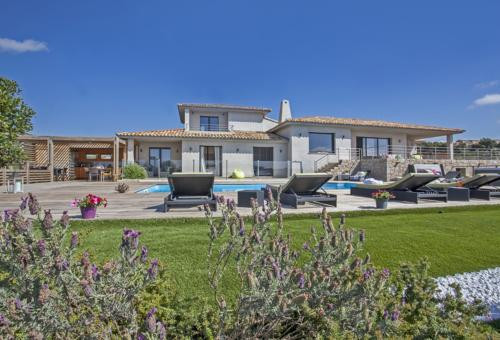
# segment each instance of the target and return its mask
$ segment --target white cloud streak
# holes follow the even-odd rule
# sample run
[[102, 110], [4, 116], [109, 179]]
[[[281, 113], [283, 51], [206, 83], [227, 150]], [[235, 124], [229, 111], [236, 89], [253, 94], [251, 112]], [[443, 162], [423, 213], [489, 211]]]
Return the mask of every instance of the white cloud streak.
[[44, 42], [29, 39], [21, 41], [5, 38], [0, 38], [0, 52], [10, 52], [17, 53], [34, 52], [47, 51], [49, 50], [47, 44]]
[[496, 94], [488, 94], [480, 98], [476, 99], [470, 107], [471, 108], [482, 106], [484, 106], [500, 104], [500, 93]]
[[481, 89], [485, 89], [493, 87], [495, 87], [500, 84], [500, 81], [498, 80], [493, 80], [485, 82], [475, 84], [475, 88]]

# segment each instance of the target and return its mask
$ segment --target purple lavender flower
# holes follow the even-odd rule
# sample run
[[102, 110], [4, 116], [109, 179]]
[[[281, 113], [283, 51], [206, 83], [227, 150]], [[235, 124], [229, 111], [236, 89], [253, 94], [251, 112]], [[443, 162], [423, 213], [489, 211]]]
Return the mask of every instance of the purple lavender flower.
[[144, 334], [140, 333], [138, 333], [137, 338], [137, 340], [146, 340], [146, 336], [145, 338]]
[[371, 269], [367, 269], [363, 274], [364, 279], [367, 280], [371, 278], [374, 272], [374, 270], [370, 268]]
[[27, 208], [29, 197], [30, 196], [26, 196], [21, 198], [20, 210], [23, 211]]
[[157, 334], [159, 339], [162, 340], [166, 339], [166, 330], [164, 324], [160, 322], [157, 322]]
[[77, 232], [73, 232], [71, 238], [71, 248], [75, 249], [78, 244], [78, 234]]
[[48, 299], [50, 296], [50, 292], [49, 288], [47, 284], [43, 284], [41, 288], [39, 293], [38, 300], [40, 304], [44, 304]]
[[11, 323], [10, 322], [3, 314], [0, 314], [0, 326], [7, 326]]
[[265, 215], [266, 214], [260, 213], [257, 215], [257, 219], [258, 223], [262, 224], [265, 223], [266, 220]]
[[328, 303], [327, 305], [327, 309], [329, 310], [333, 310], [334, 309], [334, 305], [332, 303]]
[[31, 215], [35, 215], [39, 213], [41, 209], [38, 201], [35, 196], [31, 193], [28, 194], [29, 199], [28, 203], [28, 207]]
[[391, 320], [393, 321], [397, 321], [399, 319], [400, 313], [398, 310], [394, 310], [391, 315]]
[[151, 262], [150, 266], [148, 270], [148, 275], [150, 279], [154, 279], [157, 277], [158, 271], [158, 261], [157, 259], [153, 259]]
[[68, 269], [69, 267], [69, 262], [67, 260], [63, 260], [62, 263], [62, 267], [60, 268], [64, 271]]
[[239, 221], [239, 234], [241, 237], [245, 235], [245, 226], [243, 217], [240, 216]]
[[303, 274], [301, 274], [299, 278], [299, 280], [298, 285], [300, 289], [304, 289], [305, 285], [305, 278]]
[[145, 322], [146, 323], [146, 327], [148, 330], [148, 331], [152, 333], [156, 331], [156, 318], [154, 314], [157, 312], [157, 309], [154, 307], [148, 311]]
[[387, 319], [389, 315], [388, 311], [386, 310], [384, 310], [383, 317], [385, 319]]
[[384, 279], [387, 279], [390, 275], [390, 270], [387, 268], [385, 268], [383, 269], [381, 274]]
[[63, 214], [60, 219], [60, 222], [63, 227], [66, 228], [69, 226], [69, 222], [70, 218], [68, 214], [68, 211], [63, 211]]
[[310, 248], [307, 242], [306, 241], [303, 245], [303, 249], [306, 250], [310, 250]]
[[281, 280], [281, 274], [280, 269], [277, 263], [273, 261], [272, 266], [274, 271], [275, 277], [279, 280]]
[[45, 215], [44, 218], [42, 222], [42, 227], [47, 230], [51, 229], [53, 226], [53, 218], [50, 209], [44, 211]]
[[140, 232], [132, 229], [124, 229], [123, 234], [122, 240], [123, 240], [122, 244], [125, 246], [129, 246], [133, 249], [137, 249], [139, 241], [138, 237], [142, 234]]
[[91, 271], [92, 277], [94, 281], [98, 281], [99, 280], [101, 275], [98, 268], [95, 264], [92, 264], [91, 267]]
[[141, 263], [145, 263], [147, 259], [148, 251], [147, 247], [146, 246], [142, 246], [141, 250], [141, 254], [140, 259]]
[[90, 265], [89, 254], [89, 253], [85, 251], [82, 255], [81, 261], [80, 261], [82, 266], [86, 268], [87, 267]]
[[38, 250], [40, 254], [42, 257], [45, 256], [46, 249], [46, 245], [45, 240], [41, 239], [43, 240], [39, 240], [37, 243]]
[[15, 306], [17, 310], [22, 310], [23, 308], [23, 304], [21, 300], [17, 298], [16, 298], [14, 302]]
[[84, 279], [85, 280], [81, 280], [80, 283], [84, 292], [85, 296], [90, 297], [92, 294], [92, 289], [88, 281]]

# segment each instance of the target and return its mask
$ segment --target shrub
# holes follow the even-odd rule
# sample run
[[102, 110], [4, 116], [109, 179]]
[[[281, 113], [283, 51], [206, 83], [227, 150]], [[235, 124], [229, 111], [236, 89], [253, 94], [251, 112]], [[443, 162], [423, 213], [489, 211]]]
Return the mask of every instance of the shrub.
[[209, 305], [207, 301], [195, 296], [186, 298], [178, 295], [175, 286], [170, 280], [163, 270], [159, 275], [159, 279], [151, 285], [139, 296], [138, 305], [139, 319], [143, 319], [147, 314], [147, 311], [154, 307], [157, 307], [157, 316], [164, 324], [169, 338], [174, 338], [179, 339], [186, 338], [204, 338], [209, 339], [214, 338], [214, 328], [217, 324], [217, 313], [213, 306]]
[[[364, 230], [353, 230], [345, 225], [345, 216], [341, 217], [339, 225], [335, 225], [324, 208], [321, 215], [319, 228], [311, 227], [311, 240], [304, 244], [301, 252], [293, 250], [290, 235], [286, 234], [280, 205], [273, 201], [272, 194], [268, 191], [266, 204], [260, 208], [252, 201], [252, 225], [248, 230], [243, 218], [236, 210], [234, 201], [220, 197], [218, 201], [222, 215], [222, 219], [214, 219], [209, 207], [205, 205], [205, 213], [209, 223], [210, 242], [207, 261], [209, 279], [220, 313], [218, 336], [222, 338], [355, 338], [428, 338], [465, 338], [484, 330], [473, 320], [486, 310], [478, 303], [468, 305], [462, 297], [459, 289], [444, 298], [437, 297], [436, 285], [427, 272], [428, 265], [424, 260], [415, 266], [403, 265], [397, 273], [392, 274], [386, 269], [377, 269], [372, 263], [369, 255], [360, 258], [360, 251], [365, 240]], [[228, 304], [219, 284], [234, 261], [241, 286], [234, 309]]]
[[128, 191], [129, 189], [129, 185], [123, 182], [122, 182], [118, 184], [115, 188], [116, 191], [120, 193], [124, 193]]
[[141, 166], [135, 163], [131, 163], [126, 165], [125, 165], [123, 169], [123, 177], [127, 179], [143, 179], [147, 178], [147, 173], [145, 169]]
[[[100, 266], [93, 263], [91, 257], [84, 251], [78, 260], [75, 256], [78, 244], [78, 233], [69, 233], [69, 217], [65, 211], [59, 221], [54, 221], [50, 210], [45, 210], [42, 217], [40, 205], [34, 196], [30, 194], [22, 200], [20, 209], [6, 211], [0, 228], [0, 268], [4, 274], [3, 281], [0, 285], [0, 337], [10, 339], [16, 338], [51, 339], [74, 338], [128, 338], [140, 336], [150, 336], [165, 337], [165, 330], [162, 323], [156, 321], [155, 312], [152, 308], [146, 316], [146, 322], [138, 321], [135, 304], [138, 294], [149, 284], [156, 279], [158, 264], [157, 260], [148, 261], [147, 256], [147, 248], [139, 245], [139, 232], [132, 230], [124, 230], [120, 247], [120, 257], [116, 260], [111, 260]], [[144, 335], [138, 334], [142, 328]]]

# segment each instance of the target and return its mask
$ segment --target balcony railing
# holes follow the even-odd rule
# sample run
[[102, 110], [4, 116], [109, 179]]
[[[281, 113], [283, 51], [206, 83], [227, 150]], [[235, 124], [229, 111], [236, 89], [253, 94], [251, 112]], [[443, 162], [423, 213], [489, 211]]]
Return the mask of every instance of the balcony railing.
[[230, 131], [231, 127], [226, 124], [202, 124], [198, 125], [194, 124], [190, 126], [190, 130], [194, 131], [198, 131], [217, 132], [223, 131], [225, 132]]

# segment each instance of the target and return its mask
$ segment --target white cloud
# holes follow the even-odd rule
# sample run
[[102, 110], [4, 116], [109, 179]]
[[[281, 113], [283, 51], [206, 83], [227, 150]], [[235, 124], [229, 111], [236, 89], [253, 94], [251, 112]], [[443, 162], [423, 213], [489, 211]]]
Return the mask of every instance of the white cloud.
[[495, 87], [500, 84], [500, 81], [498, 80], [492, 80], [490, 81], [484, 82], [475, 84], [475, 88], [481, 89], [485, 89], [493, 87]]
[[29, 52], [48, 51], [47, 43], [29, 39], [23, 41], [19, 41], [6, 38], [0, 38], [0, 52], [9, 52], [22, 53]]
[[477, 89], [489, 89], [490, 87], [494, 87], [500, 84], [500, 81], [498, 80], [489, 80], [491, 81], [486, 81], [482, 83], [478, 83], [475, 85], [473, 86]]
[[473, 104], [468, 108], [473, 108], [475, 107], [491, 105], [500, 104], [500, 93], [496, 94], [488, 94], [482, 97], [475, 100]]

